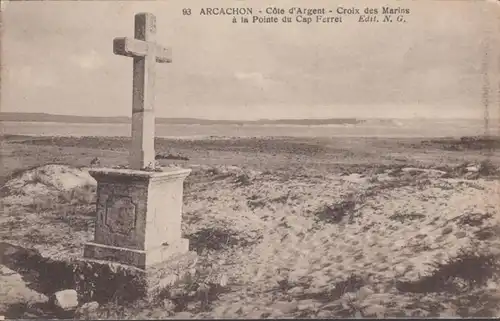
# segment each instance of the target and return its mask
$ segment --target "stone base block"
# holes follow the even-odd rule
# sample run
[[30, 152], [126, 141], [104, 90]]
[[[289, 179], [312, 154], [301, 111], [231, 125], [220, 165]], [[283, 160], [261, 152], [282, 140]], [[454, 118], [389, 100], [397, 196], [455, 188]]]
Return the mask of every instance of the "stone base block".
[[189, 240], [182, 238], [172, 244], [165, 245], [149, 250], [138, 250], [112, 246], [90, 242], [84, 245], [84, 257], [89, 259], [96, 260], [110, 261], [133, 266], [144, 269], [147, 267], [166, 261], [171, 257], [179, 254], [188, 252], [189, 248]]
[[197, 254], [194, 252], [190, 252], [172, 256], [166, 261], [141, 269], [126, 265], [101, 260], [81, 259], [77, 260], [75, 274], [77, 280], [77, 289], [79, 294], [87, 300], [95, 300], [99, 302], [109, 301], [110, 299], [117, 300], [124, 302], [139, 299], [145, 299], [152, 302], [162, 290], [179, 283], [188, 275], [195, 266], [197, 261]]

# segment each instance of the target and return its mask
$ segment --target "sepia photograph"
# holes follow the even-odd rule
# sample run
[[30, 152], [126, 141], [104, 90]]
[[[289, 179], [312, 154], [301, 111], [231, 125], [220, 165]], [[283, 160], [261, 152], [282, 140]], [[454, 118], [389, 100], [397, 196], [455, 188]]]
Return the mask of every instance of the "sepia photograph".
[[1, 1], [0, 37], [0, 319], [142, 319], [441, 318], [500, 317], [500, 0], [345, 1], [331, 0], [231, 0], [74, 0]]

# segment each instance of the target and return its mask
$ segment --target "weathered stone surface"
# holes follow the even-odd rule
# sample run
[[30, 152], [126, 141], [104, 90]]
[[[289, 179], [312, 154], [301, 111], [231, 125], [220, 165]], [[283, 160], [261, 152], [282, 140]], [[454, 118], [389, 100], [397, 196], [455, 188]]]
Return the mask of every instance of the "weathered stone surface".
[[59, 308], [65, 311], [75, 310], [78, 306], [78, 294], [76, 290], [72, 289], [67, 289], [56, 292], [52, 298], [54, 305]]

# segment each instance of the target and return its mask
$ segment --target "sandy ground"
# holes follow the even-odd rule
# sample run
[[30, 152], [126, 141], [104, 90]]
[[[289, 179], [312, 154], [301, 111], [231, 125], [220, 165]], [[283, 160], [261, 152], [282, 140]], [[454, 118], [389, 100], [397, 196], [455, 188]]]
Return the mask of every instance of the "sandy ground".
[[[197, 268], [197, 278], [186, 285], [168, 292], [154, 305], [139, 302], [133, 307], [120, 308], [111, 304], [100, 307], [93, 317], [126, 318], [293, 317], [500, 316], [500, 304], [498, 267], [500, 224], [498, 182], [499, 155], [491, 145], [479, 146], [462, 141], [446, 140], [337, 138], [325, 139], [268, 138], [260, 139], [158, 140], [157, 152], [164, 156], [182, 156], [189, 160], [159, 160], [164, 165], [174, 164], [194, 169], [185, 184], [183, 220], [183, 233], [200, 256]], [[3, 241], [37, 248], [42, 254], [53, 257], [81, 256], [83, 243], [93, 238], [94, 183], [84, 168], [97, 156], [101, 166], [121, 165], [125, 159], [127, 143], [121, 139], [12, 137], [2, 145], [3, 176], [1, 224], [0, 236]], [[13, 271], [0, 274], [1, 296], [11, 298], [1, 306], [6, 314], [15, 314], [9, 307], [20, 300], [41, 300], [21, 282]], [[44, 314], [24, 311], [16, 311], [18, 318], [30, 313], [37, 318]], [[45, 166], [26, 171], [25, 169], [55, 162], [70, 166]]]

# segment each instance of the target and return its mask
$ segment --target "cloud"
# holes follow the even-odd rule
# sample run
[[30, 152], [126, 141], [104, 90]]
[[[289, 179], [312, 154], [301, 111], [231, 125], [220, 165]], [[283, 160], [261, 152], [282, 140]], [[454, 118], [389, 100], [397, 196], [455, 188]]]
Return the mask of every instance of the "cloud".
[[73, 55], [70, 57], [70, 61], [80, 67], [80, 68], [88, 70], [97, 69], [103, 66], [104, 62], [102, 58], [95, 50], [91, 50], [91, 51], [84, 54], [79, 54]]

